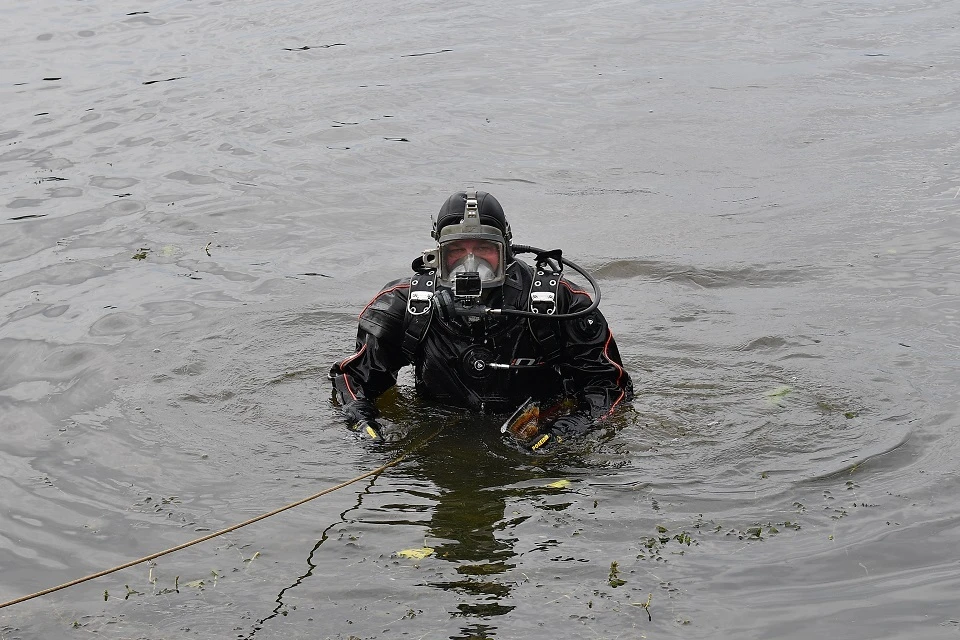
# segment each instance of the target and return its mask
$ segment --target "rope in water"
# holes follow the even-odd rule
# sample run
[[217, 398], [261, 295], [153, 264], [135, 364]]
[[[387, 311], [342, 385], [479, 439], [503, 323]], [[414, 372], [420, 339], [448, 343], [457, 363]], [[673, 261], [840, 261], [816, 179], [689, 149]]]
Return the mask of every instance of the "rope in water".
[[186, 548], [206, 541], [233, 531], [293, 508], [369, 477], [378, 475], [387, 469], [400, 463], [405, 457], [434, 437], [430, 436], [388, 463], [353, 478], [277, 509], [190, 541], [96, 573], [5, 602], [0, 603], [0, 609], [52, 593], [89, 581]]

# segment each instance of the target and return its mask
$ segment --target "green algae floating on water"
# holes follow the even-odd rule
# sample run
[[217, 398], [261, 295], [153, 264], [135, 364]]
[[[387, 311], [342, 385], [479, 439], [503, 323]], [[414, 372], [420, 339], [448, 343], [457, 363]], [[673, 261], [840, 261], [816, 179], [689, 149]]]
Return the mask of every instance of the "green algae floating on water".
[[619, 569], [617, 561], [613, 561], [610, 566], [610, 569], [608, 579], [608, 583], [613, 589], [626, 584], [627, 582], [619, 577]]
[[395, 554], [399, 557], [421, 560], [433, 554], [435, 549], [428, 547], [422, 547], [424, 548], [412, 549], [407, 549], [399, 551]]
[[764, 395], [767, 399], [767, 400], [773, 404], [779, 404], [782, 400], [785, 397], [793, 391], [791, 386], [785, 385], [781, 385], [765, 392]]
[[769, 398], [780, 398], [792, 392], [792, 388], [787, 385], [782, 385], [770, 390], [764, 393], [764, 395]]

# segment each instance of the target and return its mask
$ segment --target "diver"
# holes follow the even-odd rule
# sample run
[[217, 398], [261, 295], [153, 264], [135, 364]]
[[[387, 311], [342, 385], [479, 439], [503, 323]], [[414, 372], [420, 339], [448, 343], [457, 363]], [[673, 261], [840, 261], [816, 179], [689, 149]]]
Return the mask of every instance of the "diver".
[[[400, 427], [378, 417], [375, 399], [396, 384], [398, 370], [410, 364], [414, 369], [417, 393], [428, 400], [484, 413], [515, 413], [501, 428], [511, 432], [526, 450], [545, 451], [559, 441], [588, 432], [633, 397], [632, 380], [623, 367], [617, 345], [598, 306], [600, 291], [590, 274], [562, 256], [562, 252], [512, 244], [512, 231], [499, 202], [489, 192], [457, 192], [446, 200], [434, 222], [432, 235], [437, 244], [413, 261], [413, 275], [387, 284], [360, 313], [355, 353], [333, 365], [328, 375], [349, 427], [362, 437], [378, 442], [399, 440], [403, 435]], [[594, 297], [562, 276], [566, 265], [583, 275], [594, 289]], [[518, 253], [535, 253], [533, 267], [516, 257]]]

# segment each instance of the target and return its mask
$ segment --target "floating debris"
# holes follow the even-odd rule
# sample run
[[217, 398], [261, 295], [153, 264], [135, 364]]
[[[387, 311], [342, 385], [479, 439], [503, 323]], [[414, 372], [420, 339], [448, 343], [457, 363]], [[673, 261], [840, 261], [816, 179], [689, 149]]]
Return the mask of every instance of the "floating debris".
[[283, 50], [292, 52], [299, 51], [306, 51], [312, 49], [322, 49], [335, 47], [340, 46], [346, 46], [345, 43], [331, 43], [333, 44], [315, 45], [311, 46], [307, 45], [301, 47], [289, 48], [284, 48]]
[[[652, 593], [650, 593], [645, 603], [637, 603], [631, 602], [630, 605], [640, 607], [646, 611], [648, 616], [648, 620], [652, 622], [652, 616], [650, 612], [649, 608], [652, 602]], [[683, 623], [686, 624], [686, 622]]]
[[162, 82], [167, 82], [182, 79], [186, 77], [182, 76], [180, 77], [173, 77], [162, 80], [156, 80], [146, 81], [141, 84], [148, 85], [157, 83]]
[[421, 560], [433, 554], [435, 549], [428, 547], [424, 547], [422, 548], [407, 549], [396, 552], [398, 557], [407, 558], [418, 560]]
[[792, 391], [791, 386], [783, 385], [768, 391], [764, 394], [766, 397], [773, 398], [782, 397], [786, 395]]
[[431, 55], [435, 55], [454, 51], [451, 49], [444, 49], [436, 51], [401, 55], [400, 57], [415, 57]]
[[608, 579], [608, 583], [613, 589], [626, 584], [627, 582], [619, 577], [619, 569], [617, 561], [613, 561], [610, 566], [610, 569]]

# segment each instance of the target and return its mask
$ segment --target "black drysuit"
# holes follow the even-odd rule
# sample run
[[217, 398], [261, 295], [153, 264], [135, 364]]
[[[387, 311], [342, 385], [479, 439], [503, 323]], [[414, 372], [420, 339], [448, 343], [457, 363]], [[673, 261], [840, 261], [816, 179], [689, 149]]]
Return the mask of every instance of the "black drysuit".
[[[433, 304], [428, 325], [421, 340], [403, 349], [408, 319], [406, 311], [411, 277], [389, 283], [361, 312], [355, 353], [332, 366], [330, 376], [349, 424], [376, 419], [375, 399], [396, 383], [398, 369], [413, 364], [418, 393], [436, 402], [484, 412], [511, 412], [529, 397], [546, 400], [565, 395], [575, 398], [578, 406], [574, 414], [586, 428], [609, 415], [632, 396], [632, 380], [622, 366], [617, 346], [599, 309], [584, 317], [568, 320], [546, 320], [504, 316], [488, 316], [471, 323], [461, 317], [449, 319]], [[527, 310], [533, 276], [532, 267], [516, 259], [507, 268], [505, 284], [488, 306]], [[562, 278], [557, 293], [557, 313], [571, 313], [591, 305], [589, 294]], [[521, 365], [508, 369], [484, 367], [476, 362]]]

